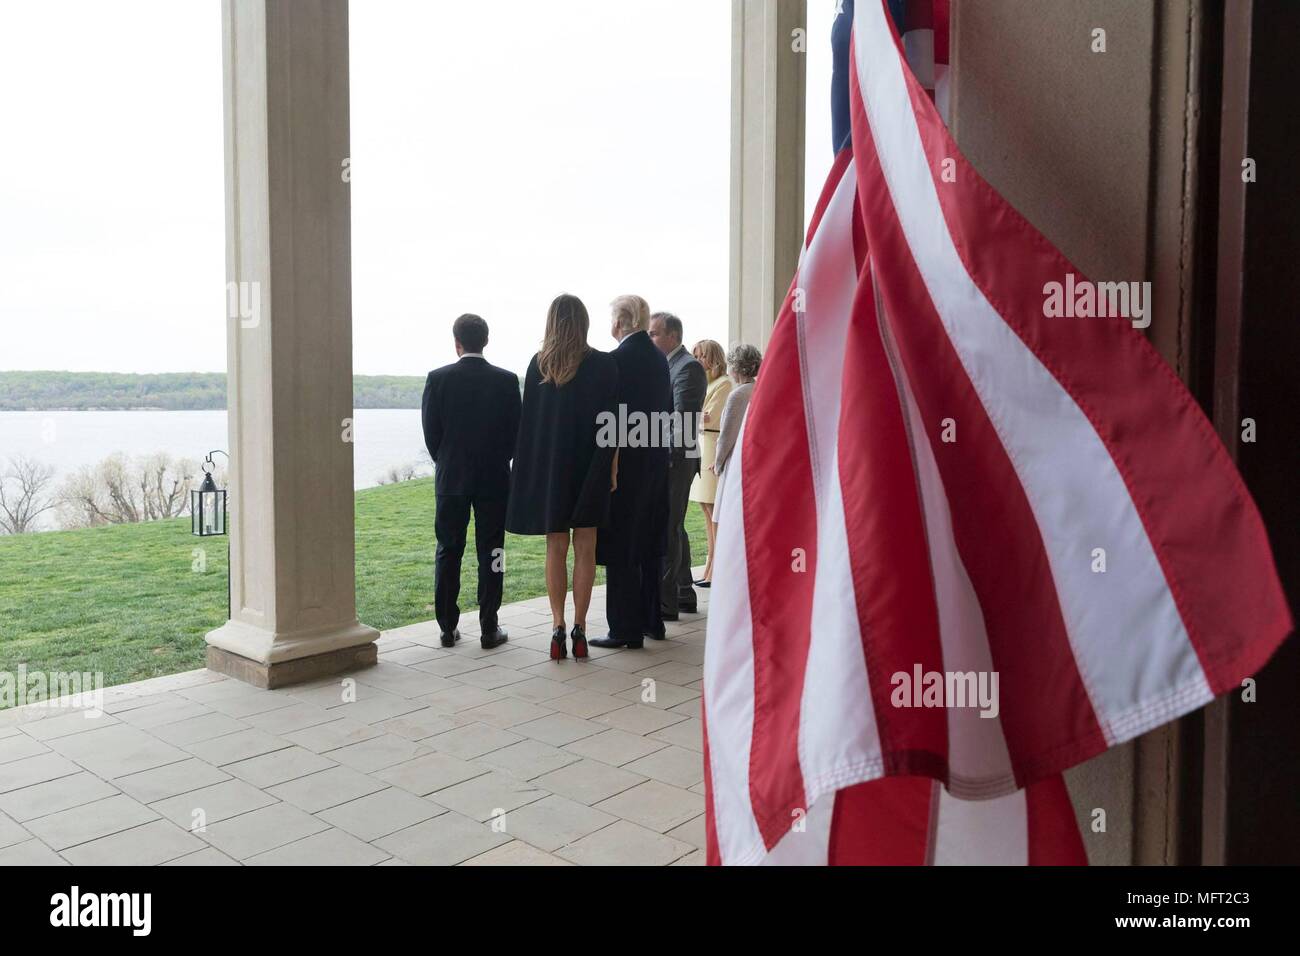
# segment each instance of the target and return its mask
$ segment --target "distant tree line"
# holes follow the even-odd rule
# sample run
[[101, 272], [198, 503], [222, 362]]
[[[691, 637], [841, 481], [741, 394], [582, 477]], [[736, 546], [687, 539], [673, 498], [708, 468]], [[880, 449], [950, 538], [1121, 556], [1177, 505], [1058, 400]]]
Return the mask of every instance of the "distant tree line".
[[[143, 374], [50, 371], [0, 371], [0, 411], [97, 410], [149, 409], [154, 410], [219, 410], [226, 408], [226, 377], [224, 373], [177, 373]], [[358, 376], [354, 377], [354, 408], [419, 408], [425, 379], [418, 376]]]

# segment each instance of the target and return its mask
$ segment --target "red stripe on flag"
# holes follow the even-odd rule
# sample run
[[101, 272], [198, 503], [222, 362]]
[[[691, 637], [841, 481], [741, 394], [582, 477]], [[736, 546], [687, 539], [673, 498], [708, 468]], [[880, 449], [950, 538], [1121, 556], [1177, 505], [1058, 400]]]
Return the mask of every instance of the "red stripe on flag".
[[[1045, 318], [1043, 310], [1045, 284], [1064, 282], [1068, 272], [1084, 282], [1084, 275], [984, 180], [960, 152], [926, 94], [908, 70], [903, 72], [943, 214], [959, 255], [974, 284], [1083, 412], [1112, 457], [1136, 508], [1213, 693], [1222, 694], [1262, 667], [1293, 626], [1260, 513], [1212, 426], [1174, 371], [1127, 319]], [[939, 176], [945, 159], [954, 161], [956, 182], [944, 182]]]
[[935, 63], [947, 65], [949, 61], [950, 42], [949, 38], [950, 22], [949, 0], [933, 0], [933, 22]]
[[944, 670], [925, 528], [899, 395], [878, 328], [872, 278], [868, 267], [860, 278], [845, 346], [839, 443], [839, 467], [851, 568], [863, 646], [886, 774], [921, 774], [947, 780], [947, 716], [942, 708], [914, 708], [904, 720], [893, 719], [891, 676], [901, 672], [911, 678], [918, 664], [924, 673]]
[[1071, 800], [1063, 778], [1058, 774], [1027, 786], [1025, 794], [1028, 831], [1029, 866], [1086, 865], [1088, 861]]
[[[816, 567], [816, 511], [795, 313], [788, 294], [770, 339], [746, 418], [742, 491], [754, 651], [754, 728], [750, 756], [750, 796], [756, 823], [769, 850], [789, 831], [795, 810], [808, 810], [798, 753], [799, 718], [811, 633], [811, 613]], [[837, 157], [811, 217], [807, 245], [811, 242], [852, 155], [844, 149]], [[803, 571], [794, 570], [796, 549], [803, 553]]]
[[815, 206], [806, 232], [805, 249], [812, 245], [813, 238], [840, 182], [846, 168], [852, 160], [852, 150], [843, 148], [835, 157], [831, 168]]
[[932, 797], [937, 790], [929, 778], [904, 776], [884, 778], [852, 786], [836, 793], [828, 849], [828, 864], [850, 866], [919, 866], [927, 863], [927, 851], [932, 814]]
[[709, 751], [709, 742], [707, 720], [707, 707], [702, 696], [701, 706], [705, 799], [706, 866], [721, 866], [720, 848], [717, 835], [715, 813], [712, 790], [713, 783]]
[[933, 5], [932, 0], [904, 0], [904, 33], [918, 29], [933, 29]]
[[[993, 666], [999, 672], [1002, 722], [1017, 781], [1021, 784], [1071, 766], [1105, 749], [1106, 743], [1075, 665], [1041, 534], [1016, 472], [945, 331], [910, 251], [881, 170], [855, 71], [851, 75], [853, 145], [867, 232], [887, 320], [925, 423], [949, 501], [956, 543], [983, 611]], [[956, 442], [940, 441], [944, 419], [952, 419], [959, 430]]]
[[[816, 565], [816, 516], [795, 317], [788, 298], [775, 327], [749, 407], [743, 439], [743, 503], [754, 651], [754, 721], [750, 763], [750, 794], [757, 826], [769, 850], [790, 829], [793, 811], [808, 809], [798, 755], [799, 718], [810, 639], [810, 623]], [[802, 563], [796, 565], [796, 555], [802, 553]]]

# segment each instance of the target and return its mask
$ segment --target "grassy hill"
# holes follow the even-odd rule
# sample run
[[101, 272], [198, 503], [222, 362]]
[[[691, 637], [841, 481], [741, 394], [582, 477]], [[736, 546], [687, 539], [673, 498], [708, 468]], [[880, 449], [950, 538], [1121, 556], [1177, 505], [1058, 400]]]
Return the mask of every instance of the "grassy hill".
[[[0, 538], [0, 671], [15, 671], [19, 664], [45, 671], [103, 672], [106, 686], [202, 667], [205, 653], [204, 634], [225, 621], [227, 589], [226, 541], [191, 537], [187, 519]], [[356, 492], [357, 598], [360, 620], [382, 630], [432, 619], [434, 493], [431, 478]], [[505, 603], [544, 594], [544, 546], [542, 538], [508, 536]], [[472, 618], [475, 567], [470, 529], [461, 596], [463, 612]], [[705, 554], [703, 519], [694, 504], [687, 519], [697, 563]], [[196, 549], [206, 545], [206, 570], [196, 571]]]
[[[49, 371], [0, 371], [0, 411], [105, 409], [212, 410], [226, 408], [226, 377], [224, 373], [192, 373], [139, 374]], [[358, 376], [354, 377], [354, 408], [419, 408], [425, 379], [420, 376]]]

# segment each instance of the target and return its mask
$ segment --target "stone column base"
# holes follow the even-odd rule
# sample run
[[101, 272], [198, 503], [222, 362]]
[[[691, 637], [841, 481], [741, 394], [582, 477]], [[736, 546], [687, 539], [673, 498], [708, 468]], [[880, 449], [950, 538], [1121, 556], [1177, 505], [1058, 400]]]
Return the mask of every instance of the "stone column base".
[[262, 689], [273, 689], [302, 683], [375, 665], [377, 661], [377, 647], [373, 642], [362, 645], [342, 648], [314, 655], [269, 663], [257, 661], [211, 645], [207, 649], [207, 668]]

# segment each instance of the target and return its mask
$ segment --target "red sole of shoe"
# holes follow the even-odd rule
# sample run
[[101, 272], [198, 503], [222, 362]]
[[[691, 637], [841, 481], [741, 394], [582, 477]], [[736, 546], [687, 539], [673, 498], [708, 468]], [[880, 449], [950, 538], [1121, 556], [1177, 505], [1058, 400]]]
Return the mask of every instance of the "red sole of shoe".
[[[563, 645], [559, 645], [553, 642], [550, 648], [550, 660], [558, 660], [563, 659], [567, 656]], [[575, 647], [575, 656], [577, 656], [577, 651]]]
[[588, 659], [588, 654], [587, 645], [585, 641], [580, 642], [574, 642], [573, 649], [573, 657], [576, 659]]

